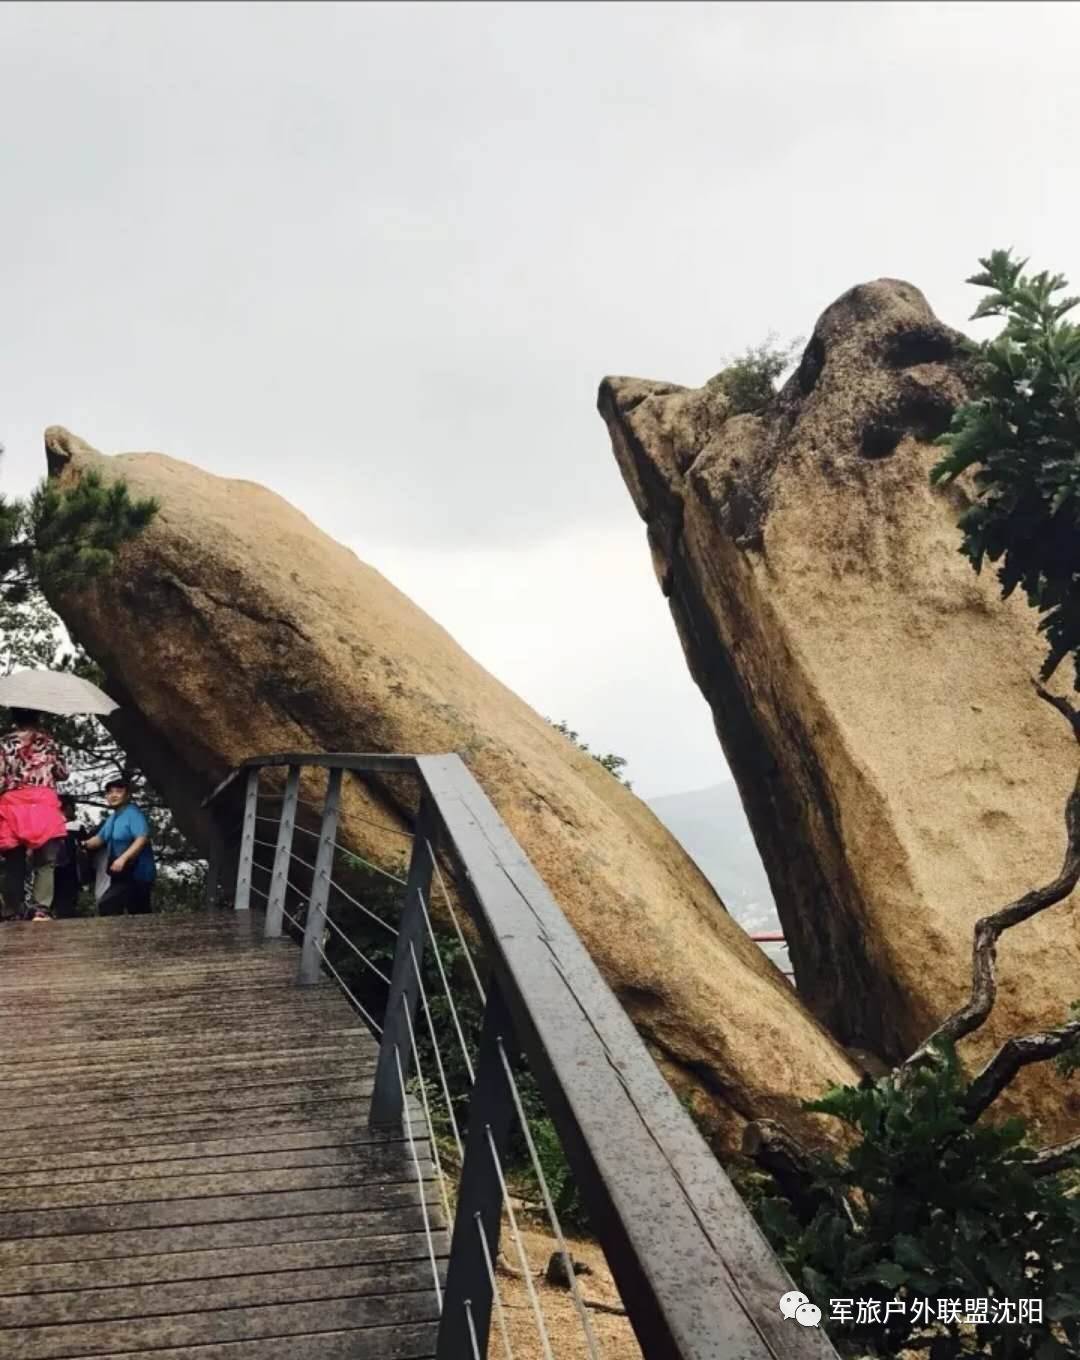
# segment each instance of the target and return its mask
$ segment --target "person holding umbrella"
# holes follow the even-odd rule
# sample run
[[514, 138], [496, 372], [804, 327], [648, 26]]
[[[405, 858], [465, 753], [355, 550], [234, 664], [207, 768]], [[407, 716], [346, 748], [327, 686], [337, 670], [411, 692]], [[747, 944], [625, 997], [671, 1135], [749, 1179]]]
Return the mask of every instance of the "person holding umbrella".
[[97, 686], [69, 672], [24, 669], [0, 678], [0, 706], [9, 708], [15, 728], [0, 739], [0, 851], [4, 856], [3, 892], [5, 920], [22, 914], [27, 851], [34, 857], [35, 872], [31, 920], [48, 920], [53, 897], [55, 859], [68, 831], [55, 786], [69, 774], [58, 743], [42, 728], [40, 714], [109, 714], [119, 706]]
[[30, 920], [50, 920], [57, 853], [68, 831], [57, 791], [57, 784], [69, 776], [66, 762], [57, 742], [42, 728], [39, 713], [15, 707], [11, 711], [13, 729], [0, 739], [0, 849], [4, 856], [3, 895], [6, 919], [23, 915], [27, 852], [31, 853], [34, 868], [33, 903]]

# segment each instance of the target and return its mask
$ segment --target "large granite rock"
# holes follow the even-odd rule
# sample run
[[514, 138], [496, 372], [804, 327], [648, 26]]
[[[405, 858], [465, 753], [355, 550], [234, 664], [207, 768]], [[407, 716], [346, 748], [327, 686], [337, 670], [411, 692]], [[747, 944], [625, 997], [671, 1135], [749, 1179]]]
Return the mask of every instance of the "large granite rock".
[[[786, 982], [728, 915], [702, 874], [643, 803], [466, 655], [449, 635], [383, 578], [272, 492], [252, 483], [226, 480], [157, 453], [104, 457], [61, 428], [45, 434], [50, 474], [64, 485], [88, 469], [125, 477], [133, 493], [158, 497], [162, 509], [149, 530], [123, 550], [111, 577], [54, 602], [74, 635], [99, 663], [126, 709], [114, 726], [161, 786], [189, 834], [206, 843], [199, 801], [229, 768], [251, 754], [290, 750], [460, 752], [552, 890], [675, 1084], [692, 1087], [728, 1145], [737, 1140], [744, 1117], [769, 1113], [796, 1119], [797, 1101], [854, 1072], [841, 1050], [799, 1004]], [[392, 785], [346, 780], [342, 838], [372, 861], [385, 862], [400, 854], [402, 817], [403, 804]]]
[[[766, 865], [802, 992], [812, 1009], [843, 1042], [893, 1061], [904, 1055], [967, 993], [975, 918], [1058, 872], [1064, 847], [1063, 805], [1075, 777], [1076, 747], [1063, 720], [1034, 695], [1031, 682], [1043, 655], [1032, 614], [1019, 598], [1001, 603], [992, 570], [978, 578], [957, 551], [964, 489], [931, 490], [927, 474], [940, 453], [929, 445], [966, 393], [956, 334], [937, 321], [920, 292], [904, 282], [882, 280], [850, 290], [822, 315], [798, 369], [773, 404], [758, 415], [732, 415], [720, 381], [693, 391], [665, 383], [611, 377], [601, 386], [600, 403], [626, 483], [646, 525], [659, 583], [670, 604], [692, 673], [708, 700]], [[1059, 1022], [1080, 992], [1080, 919], [1071, 900], [1005, 936], [1000, 949], [1000, 1000], [990, 1023], [963, 1051], [974, 1064], [1008, 1035]], [[1047, 1132], [1075, 1126], [1080, 1100], [1043, 1068], [1027, 1073], [1013, 1102], [1043, 1119]]]

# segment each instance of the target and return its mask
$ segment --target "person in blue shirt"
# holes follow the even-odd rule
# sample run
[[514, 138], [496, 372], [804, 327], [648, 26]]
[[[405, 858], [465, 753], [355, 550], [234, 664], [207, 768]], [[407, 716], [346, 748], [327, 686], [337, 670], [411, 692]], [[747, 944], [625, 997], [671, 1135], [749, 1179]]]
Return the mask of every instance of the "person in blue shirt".
[[105, 849], [110, 884], [98, 902], [98, 916], [122, 914], [146, 914], [152, 910], [151, 896], [156, 870], [151, 843], [151, 830], [145, 814], [131, 801], [130, 787], [126, 778], [118, 776], [106, 782], [104, 794], [111, 813], [95, 836], [84, 842], [87, 850]]

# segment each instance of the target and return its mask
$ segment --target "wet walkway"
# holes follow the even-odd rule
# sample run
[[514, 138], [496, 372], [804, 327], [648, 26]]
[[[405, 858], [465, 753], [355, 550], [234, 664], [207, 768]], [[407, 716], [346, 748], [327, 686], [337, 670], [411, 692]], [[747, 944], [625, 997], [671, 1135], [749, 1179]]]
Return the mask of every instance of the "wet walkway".
[[[371, 1134], [365, 1125], [377, 1046], [332, 983], [300, 989], [294, 983], [298, 950], [288, 941], [261, 942], [259, 916], [225, 913], [3, 925], [0, 929], [0, 1006], [4, 1059], [0, 1076], [0, 1356], [5, 1360], [53, 1360], [122, 1355], [129, 1360], [415, 1360], [433, 1355], [438, 1309], [412, 1151], [402, 1135]], [[419, 1146], [422, 1173], [430, 1177], [426, 1143]], [[441, 1258], [448, 1246], [441, 1229], [433, 1244]], [[434, 1181], [427, 1179], [423, 1198], [435, 1201]]]

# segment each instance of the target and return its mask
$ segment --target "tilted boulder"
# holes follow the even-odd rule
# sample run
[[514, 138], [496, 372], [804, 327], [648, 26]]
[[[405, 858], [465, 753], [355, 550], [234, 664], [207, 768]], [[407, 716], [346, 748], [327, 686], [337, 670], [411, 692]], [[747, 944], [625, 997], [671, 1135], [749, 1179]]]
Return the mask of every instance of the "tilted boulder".
[[[668, 598], [692, 674], [708, 700], [769, 875], [801, 989], [811, 1008], [843, 1043], [895, 1062], [968, 994], [975, 919], [1057, 875], [1064, 850], [1063, 804], [1076, 776], [1076, 748], [1065, 723], [1032, 690], [1043, 653], [1032, 613], [1018, 597], [1002, 603], [992, 569], [977, 577], [959, 551], [958, 516], [968, 502], [963, 486], [932, 490], [928, 473], [941, 455], [930, 443], [966, 396], [966, 373], [956, 334], [938, 322], [920, 291], [902, 281], [882, 280], [854, 288], [823, 313], [797, 371], [772, 403], [757, 414], [732, 414], [721, 374], [700, 390], [618, 377], [603, 382], [599, 401], [625, 481], [644, 520], [661, 589]], [[1000, 999], [990, 1022], [962, 1051], [975, 1065], [1007, 1037], [1061, 1022], [1080, 993], [1080, 918], [1072, 900], [1006, 934], [1000, 946]], [[1076, 1127], [1079, 1097], [1044, 1067], [1028, 1071], [1005, 1102], [1041, 1117], [1047, 1133]]]
[[[157, 497], [161, 510], [146, 532], [123, 548], [111, 575], [53, 601], [71, 631], [102, 667], [113, 693], [126, 707], [112, 726], [160, 786], [189, 835], [206, 844], [200, 801], [228, 769], [251, 755], [281, 751], [459, 752], [546, 881], [671, 1078], [710, 1104], [722, 1141], [736, 1142], [744, 1118], [769, 1113], [797, 1119], [798, 1101], [854, 1074], [849, 1060], [799, 1004], [790, 987], [727, 913], [698, 869], [640, 800], [471, 659], [449, 635], [382, 577], [274, 493], [253, 483], [224, 479], [157, 453], [105, 457], [62, 429], [45, 434], [50, 473], [63, 486], [90, 469], [125, 479], [134, 495]], [[378, 863], [400, 854], [403, 802], [385, 782], [349, 780], [345, 787], [341, 838], [348, 847]]]

